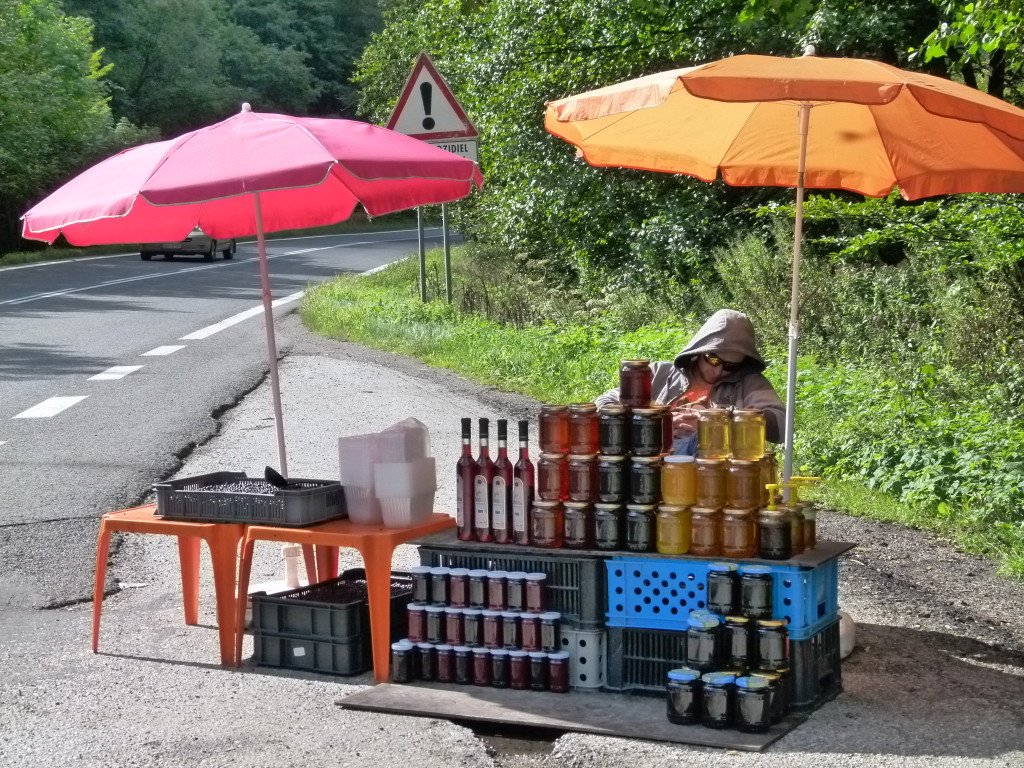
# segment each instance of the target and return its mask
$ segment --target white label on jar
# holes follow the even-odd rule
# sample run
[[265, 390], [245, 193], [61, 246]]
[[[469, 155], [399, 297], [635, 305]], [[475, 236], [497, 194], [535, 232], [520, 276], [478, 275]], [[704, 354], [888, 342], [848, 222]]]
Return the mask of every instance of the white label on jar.
[[491, 523], [490, 496], [488, 484], [486, 478], [482, 475], [477, 475], [474, 480], [475, 496], [474, 522], [475, 528], [484, 529], [490, 528]]
[[506, 483], [504, 478], [496, 475], [493, 480], [492, 488], [493, 528], [497, 530], [508, 531], [507, 514]]
[[513, 529], [518, 532], [525, 533], [527, 529], [526, 488], [522, 479], [518, 478], [513, 480], [512, 503]]
[[457, 527], [461, 529], [463, 527], [465, 519], [465, 515], [463, 493], [461, 477], [457, 494], [457, 512], [456, 517], [457, 523]]

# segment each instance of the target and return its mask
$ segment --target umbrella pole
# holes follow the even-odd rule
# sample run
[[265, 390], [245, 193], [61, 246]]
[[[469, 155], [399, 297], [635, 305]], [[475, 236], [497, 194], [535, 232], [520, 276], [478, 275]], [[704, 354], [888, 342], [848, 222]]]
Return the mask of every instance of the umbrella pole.
[[[797, 359], [799, 332], [798, 304], [800, 283], [799, 273], [802, 241], [803, 211], [807, 142], [811, 104], [800, 104], [799, 125], [800, 146], [799, 150], [793, 254], [789, 333], [784, 467], [783, 472], [783, 482], [788, 483], [793, 474], [793, 461]], [[791, 490], [787, 487], [784, 491], [784, 499], [788, 502]]]
[[284, 433], [282, 405], [278, 372], [278, 358], [274, 326], [273, 310], [261, 207], [260, 196], [257, 191], [253, 196], [254, 202], [259, 266], [260, 270], [270, 376], [277, 436], [280, 472], [287, 478], [288, 473]]

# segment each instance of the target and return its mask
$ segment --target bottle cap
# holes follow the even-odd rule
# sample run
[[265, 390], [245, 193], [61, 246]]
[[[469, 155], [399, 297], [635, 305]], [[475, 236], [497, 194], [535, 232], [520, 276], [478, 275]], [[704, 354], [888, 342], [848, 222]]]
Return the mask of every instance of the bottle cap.
[[409, 569], [411, 574], [423, 575], [431, 572], [432, 568], [431, 566], [421, 565], [413, 566]]
[[467, 577], [471, 571], [466, 568], [451, 568], [449, 571], [449, 576], [454, 577]]
[[476, 608], [466, 608], [462, 609], [464, 617], [477, 617], [482, 615], [482, 609]]
[[663, 460], [667, 463], [676, 464], [695, 463], [695, 457], [688, 455], [678, 455], [674, 454], [672, 455], [665, 456]]
[[491, 649], [483, 647], [476, 647], [472, 649], [472, 653], [476, 655], [490, 655]]
[[490, 652], [492, 656], [507, 656], [509, 653], [508, 649], [503, 649], [497, 648], [495, 649], [491, 649]]
[[429, 606], [425, 606], [424, 610], [429, 613], [437, 613], [439, 614], [445, 612], [446, 608], [445, 606], [427, 605]]
[[521, 650], [513, 649], [508, 651], [509, 656], [515, 658], [524, 658], [528, 657], [528, 652]]
[[546, 573], [536, 572], [532, 572], [526, 574], [526, 580], [531, 581], [539, 581], [546, 580], [547, 576]]
[[509, 571], [507, 574], [507, 578], [509, 581], [516, 580], [525, 580], [527, 576], [527, 573], [522, 571]]
[[463, 615], [463, 611], [466, 609], [450, 606], [444, 608], [447, 615]]
[[423, 604], [411, 603], [408, 606], [408, 610], [417, 611], [424, 611], [427, 606]]
[[720, 621], [718, 617], [711, 615], [695, 615], [692, 612], [688, 618], [688, 627], [695, 629], [715, 629], [720, 625]]
[[738, 568], [737, 564], [726, 562], [713, 562], [708, 565], [708, 571], [719, 573], [736, 572]]
[[568, 660], [570, 656], [569, 652], [561, 651], [548, 653], [548, 658], [555, 661]]
[[486, 578], [489, 572], [485, 569], [472, 569], [468, 571], [469, 578]]
[[667, 676], [670, 681], [686, 683], [692, 682], [700, 678], [700, 674], [698, 671], [684, 668], [670, 670], [667, 674]]
[[763, 565], [745, 565], [740, 568], [739, 571], [741, 575], [756, 575], [754, 576], [770, 575], [772, 571], [771, 567]]
[[403, 639], [391, 644], [392, 650], [400, 651], [404, 650], [406, 651], [411, 650], [414, 646], [412, 642], [406, 639]]
[[487, 618], [490, 617], [501, 617], [502, 611], [485, 609], [481, 611], [483, 617]]
[[453, 646], [449, 644], [439, 644], [434, 647], [438, 653], [448, 652], [453, 650]]
[[453, 649], [454, 653], [459, 654], [468, 654], [472, 650], [467, 646], [462, 645], [458, 646], [454, 646]]
[[533, 651], [528, 653], [531, 659], [542, 659], [546, 660], [548, 657], [548, 653], [541, 651]]
[[518, 619], [520, 616], [520, 612], [512, 611], [502, 611], [500, 616], [504, 619]]
[[541, 621], [557, 621], [561, 619], [561, 612], [549, 612], [541, 613], [540, 616]]
[[430, 576], [447, 576], [450, 572], [450, 568], [446, 567], [435, 567], [430, 569]]
[[488, 572], [487, 577], [492, 580], [496, 580], [501, 579], [503, 580], [507, 578], [508, 572], [503, 570], [493, 570]]
[[735, 681], [737, 688], [751, 690], [764, 690], [768, 688], [770, 684], [768, 680], [762, 677], [755, 675], [749, 676], [737, 677]]
[[421, 651], [428, 651], [433, 649], [436, 647], [432, 643], [426, 642], [421, 642], [416, 644], [416, 647]]
[[736, 676], [730, 673], [718, 672], [710, 672], [702, 675], [702, 680], [704, 683], [716, 686], [724, 686], [732, 684], [735, 682]]

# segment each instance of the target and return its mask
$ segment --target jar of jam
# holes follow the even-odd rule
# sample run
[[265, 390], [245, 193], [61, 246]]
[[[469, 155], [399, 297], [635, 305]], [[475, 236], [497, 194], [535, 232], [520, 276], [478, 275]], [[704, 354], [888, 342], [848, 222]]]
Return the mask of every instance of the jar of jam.
[[548, 689], [548, 653], [541, 651], [529, 652], [530, 666], [530, 688], [535, 691], [543, 691]]
[[547, 586], [547, 574], [540, 572], [527, 573], [526, 580], [526, 610], [535, 613], [540, 613], [544, 611], [547, 603], [545, 593]]
[[530, 661], [527, 651], [523, 650], [509, 650], [508, 656], [509, 658], [510, 688], [517, 690], [524, 690], [530, 688]]
[[520, 611], [501, 611], [503, 646], [508, 649], [519, 648], [521, 644], [520, 621]]
[[758, 529], [759, 555], [761, 559], [776, 560], [787, 560], [792, 556], [792, 534], [789, 510], [782, 508], [774, 509], [766, 508], [760, 511], [758, 517]]
[[564, 525], [563, 520], [563, 508], [560, 501], [547, 501], [538, 499], [533, 502], [531, 510], [531, 540], [534, 546], [546, 548], [560, 548], [563, 544]]
[[611, 551], [624, 549], [625, 543], [625, 507], [620, 504], [595, 504], [595, 547], [600, 550]]
[[598, 468], [597, 455], [572, 454], [568, 459], [568, 499], [572, 501], [592, 503], [597, 500], [598, 492]]
[[437, 660], [435, 647], [432, 643], [422, 642], [417, 644], [419, 667], [419, 679], [429, 682], [435, 681], [436, 676], [436, 666]]
[[567, 453], [585, 455], [598, 453], [598, 426], [597, 407], [593, 402], [568, 405], [569, 437], [569, 449]]
[[465, 643], [463, 616], [463, 609], [450, 607], [445, 609], [445, 626], [446, 624], [445, 639], [446, 643], [453, 646], [462, 645]]
[[600, 502], [605, 503], [623, 504], [628, 500], [629, 462], [625, 456], [615, 455], [600, 455], [597, 460], [597, 497]]
[[414, 603], [410, 603], [407, 609], [407, 635], [409, 640], [414, 643], [423, 642], [426, 638], [426, 622], [425, 605]]
[[434, 605], [425, 606], [426, 620], [426, 636], [425, 640], [433, 644], [439, 644], [444, 642], [445, 636], [444, 620], [445, 618], [445, 607]]
[[688, 508], [676, 505], [662, 504], [658, 509], [656, 527], [656, 548], [659, 553], [674, 555], [686, 554], [689, 550], [690, 540], [690, 512]]
[[661, 487], [663, 501], [667, 504], [689, 507], [696, 503], [695, 487], [696, 479], [696, 465], [694, 457], [681, 455], [668, 455], [663, 458], [661, 470]]
[[653, 552], [656, 548], [656, 508], [652, 505], [633, 504], [627, 505], [626, 526], [626, 548], [633, 552]]
[[450, 569], [446, 567], [435, 567], [430, 570], [431, 584], [431, 601], [433, 605], [444, 607], [448, 606], [448, 578]]
[[770, 619], [773, 611], [773, 579], [770, 567], [761, 565], [745, 565], [740, 568], [740, 612], [745, 616], [752, 619]]
[[776, 671], [788, 669], [788, 634], [784, 621], [778, 620], [760, 620], [756, 622], [758, 639], [758, 668], [767, 671]]
[[804, 519], [801, 510], [796, 506], [790, 506], [790, 537], [791, 556], [799, 554], [804, 551]]
[[464, 646], [458, 646], [453, 649], [454, 663], [454, 679], [457, 684], [464, 685], [470, 684], [473, 680], [472, 648]]
[[502, 624], [501, 611], [491, 610], [482, 610], [483, 636], [483, 647], [490, 649], [503, 647]]
[[722, 523], [722, 556], [740, 559], [754, 557], [757, 553], [757, 518], [755, 509], [741, 509], [727, 508], [723, 510]]
[[735, 459], [728, 459], [726, 469], [726, 506], [743, 509], [753, 509], [758, 507], [760, 503], [760, 465], [755, 461]]
[[726, 616], [724, 624], [724, 632], [725, 636], [723, 662], [728, 668], [744, 671], [754, 668], [756, 664], [755, 638], [752, 632], [750, 619], [743, 616]]
[[713, 562], [708, 565], [707, 584], [707, 606], [708, 610], [721, 616], [729, 616], [739, 613], [740, 601], [740, 586], [737, 564], [725, 562]]
[[446, 644], [441, 644], [436, 647], [436, 681], [443, 683], [451, 683], [455, 681], [454, 657], [453, 646]]
[[491, 678], [491, 651], [486, 648], [475, 648], [472, 652], [472, 674], [473, 684], [479, 686], [490, 686], [492, 681]]
[[448, 605], [452, 607], [461, 608], [469, 607], [469, 569], [465, 568], [451, 568], [449, 572], [449, 577], [448, 596], [449, 600]]
[[468, 647], [475, 647], [483, 645], [483, 625], [482, 610], [475, 608], [463, 609], [463, 622], [464, 644]]
[[700, 458], [696, 460], [695, 477], [695, 488], [696, 506], [720, 508], [725, 507], [727, 467], [725, 461], [721, 459]]
[[536, 500], [550, 501], [561, 501], [568, 498], [568, 464], [564, 454], [554, 453], [542, 453], [538, 461], [537, 468]]
[[650, 457], [660, 455], [663, 451], [663, 417], [661, 412], [658, 408], [646, 407], [642, 408], [633, 408], [631, 415], [631, 436], [632, 456], [637, 457]]
[[548, 665], [549, 691], [556, 693], [567, 693], [569, 690], [569, 663], [570, 653], [562, 651], [548, 653]]
[[765, 418], [762, 411], [751, 409], [734, 409], [732, 417], [730, 448], [734, 459], [757, 461], [763, 457], [765, 451], [766, 429]]
[[702, 698], [703, 702], [701, 723], [706, 727], [718, 729], [728, 728], [732, 725], [734, 718], [734, 689], [735, 677], [732, 673], [712, 672], [702, 675]]
[[661, 500], [661, 493], [660, 484], [661, 478], [660, 457], [656, 456], [649, 457], [633, 457], [630, 467], [630, 501], [634, 504], [658, 504]]
[[401, 640], [391, 645], [391, 659], [392, 681], [396, 683], [408, 683], [412, 681], [414, 668], [414, 644], [407, 640]]
[[541, 651], [541, 629], [540, 614], [532, 613], [520, 613], [520, 647], [525, 651]]
[[652, 386], [653, 374], [649, 360], [623, 360], [620, 367], [619, 378], [619, 400], [625, 406], [633, 408], [648, 406], [652, 398]]
[[593, 504], [587, 503], [570, 501], [565, 503], [563, 516], [564, 526], [564, 547], [572, 549], [592, 549], [594, 545], [594, 515]]
[[687, 665], [692, 668], [703, 672], [715, 670], [718, 666], [720, 654], [720, 619], [712, 614], [694, 612], [689, 615], [687, 627]]
[[759, 733], [767, 731], [771, 723], [771, 692], [768, 680], [758, 676], [746, 676], [735, 679], [735, 726], [739, 731]]
[[700, 672], [693, 669], [682, 668], [670, 670], [667, 674], [666, 690], [667, 700], [667, 717], [669, 721], [678, 724], [696, 724], [699, 720], [701, 688]]
[[412, 602], [418, 604], [425, 605], [430, 602], [430, 576], [431, 566], [423, 565], [413, 566], [409, 569], [412, 579]]
[[497, 688], [508, 688], [510, 683], [509, 651], [505, 649], [493, 649], [490, 654], [491, 658], [491, 684]]
[[759, 506], [764, 507], [768, 506], [771, 500], [771, 496], [767, 486], [777, 484], [778, 480], [777, 463], [774, 451], [766, 451], [758, 463], [760, 470], [760, 485], [759, 490], [761, 501]]
[[526, 573], [521, 571], [512, 571], [507, 573], [507, 598], [506, 603], [508, 610], [520, 612], [524, 610], [526, 603], [525, 591]]
[[814, 549], [817, 543], [816, 532], [816, 516], [817, 510], [813, 503], [804, 501], [801, 505], [801, 510], [803, 517], [804, 545], [804, 550]]
[[560, 633], [561, 613], [552, 611], [540, 614], [541, 650], [550, 653], [560, 650]]
[[469, 596], [468, 600], [470, 608], [482, 608], [486, 607], [487, 601], [487, 596], [486, 585], [488, 573], [487, 569], [473, 569], [468, 572], [469, 592]]
[[598, 412], [598, 449], [600, 454], [622, 456], [629, 452], [630, 448], [629, 437], [629, 415], [625, 406], [612, 404], [600, 408]]
[[704, 557], [721, 555], [721, 522], [722, 514], [721, 509], [695, 506], [691, 508], [691, 539], [689, 554]]
[[568, 408], [564, 405], [542, 405], [539, 416], [539, 440], [541, 452], [560, 454], [566, 454], [569, 450], [569, 427]]
[[711, 459], [726, 459], [730, 454], [730, 432], [731, 420], [729, 410], [722, 408], [708, 408], [699, 411], [698, 432], [698, 453], [702, 458]]
[[507, 605], [507, 572], [500, 570], [493, 570], [488, 572], [487, 585], [487, 608], [493, 611], [502, 611], [506, 609]]
[[757, 676], [769, 682], [771, 723], [779, 723], [789, 711], [789, 703], [787, 671], [779, 672], [758, 672]]
[[662, 422], [661, 432], [662, 434], [662, 446], [661, 453], [666, 454], [672, 453], [674, 444], [674, 435], [673, 412], [669, 405], [660, 404], [650, 406], [657, 410], [661, 414]]

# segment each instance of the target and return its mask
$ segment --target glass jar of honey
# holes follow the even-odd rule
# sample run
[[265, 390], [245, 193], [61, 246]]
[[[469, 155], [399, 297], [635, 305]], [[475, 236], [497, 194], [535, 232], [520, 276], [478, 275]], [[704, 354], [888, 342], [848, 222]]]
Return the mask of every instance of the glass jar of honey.
[[623, 505], [610, 503], [600, 503], [595, 505], [595, 545], [597, 549], [608, 551], [623, 550], [625, 543], [625, 509]]
[[631, 437], [632, 453], [634, 457], [640, 456], [644, 457], [660, 455], [663, 451], [663, 419], [661, 411], [657, 408], [633, 408], [631, 415]]
[[804, 549], [807, 550], [815, 548], [817, 543], [816, 532], [816, 516], [817, 510], [812, 502], [801, 502], [801, 510], [803, 515]]
[[791, 527], [789, 510], [784, 508], [776, 509], [765, 508], [760, 511], [758, 517], [758, 527], [759, 557], [763, 559], [778, 560], [785, 560], [790, 558], [792, 553], [791, 544]]
[[662, 500], [667, 504], [689, 507], [696, 503], [695, 489], [696, 477], [696, 464], [693, 456], [668, 455], [663, 458], [661, 483], [662, 487]]
[[655, 552], [656, 536], [656, 517], [654, 505], [632, 504], [627, 506], [626, 527], [626, 547], [629, 551], [638, 552]]
[[656, 529], [656, 548], [659, 553], [675, 555], [685, 554], [689, 551], [690, 539], [690, 510], [686, 507], [674, 505], [662, 504], [658, 509]]
[[730, 447], [733, 458], [747, 460], [756, 461], [763, 457], [765, 450], [766, 430], [765, 417], [762, 411], [753, 409], [735, 409], [733, 413], [730, 440]]
[[598, 450], [602, 455], [617, 456], [625, 455], [630, 449], [629, 437], [630, 433], [629, 413], [626, 407], [612, 404], [600, 408], [598, 412]]
[[754, 508], [747, 509], [725, 508], [722, 514], [722, 555], [731, 558], [747, 558], [757, 556], [757, 514]]
[[693, 506], [691, 510], [691, 541], [688, 554], [699, 556], [713, 556], [721, 554], [721, 522], [722, 514], [720, 508]]
[[730, 430], [731, 422], [729, 410], [722, 408], [709, 408], [699, 411], [698, 434], [698, 453], [700, 457], [710, 459], [726, 459], [730, 453]]
[[648, 406], [652, 397], [652, 384], [653, 374], [649, 360], [622, 360], [619, 375], [619, 399], [622, 404], [631, 408]]
[[594, 511], [591, 503], [570, 501], [563, 504], [563, 515], [564, 547], [572, 549], [592, 549], [594, 545]]
[[564, 454], [569, 452], [569, 420], [568, 407], [564, 405], [554, 405], [549, 404], [541, 406], [539, 417], [539, 440], [541, 452]]
[[763, 507], [768, 506], [770, 499], [770, 493], [766, 485], [778, 483], [778, 477], [776, 456], [774, 451], [766, 451], [759, 461], [760, 473], [761, 474], [759, 491], [761, 500], [759, 506]]
[[628, 498], [629, 464], [627, 457], [618, 455], [600, 455], [597, 460], [597, 500], [603, 503], [621, 504], [626, 502]]
[[660, 457], [656, 456], [646, 457], [641, 456], [632, 458], [630, 469], [629, 485], [630, 491], [630, 499], [633, 504], [658, 504], [661, 500], [661, 476]]
[[563, 525], [563, 509], [560, 501], [548, 501], [539, 499], [534, 501], [531, 510], [531, 540], [534, 546], [549, 548], [560, 548], [563, 543], [564, 530]]
[[584, 455], [573, 454], [568, 457], [568, 499], [572, 501], [592, 503], [597, 500], [598, 490], [598, 473], [597, 458], [596, 454]]
[[727, 466], [724, 459], [699, 458], [695, 463], [695, 502], [697, 506], [719, 508], [724, 507], [726, 502], [726, 490]]
[[725, 505], [732, 508], [753, 509], [760, 506], [761, 497], [759, 485], [760, 481], [760, 465], [755, 461], [735, 459], [729, 459], [726, 466]]
[[569, 454], [598, 454], [598, 426], [597, 407], [592, 402], [568, 405], [569, 443]]
[[560, 453], [541, 453], [537, 465], [536, 495], [539, 499], [547, 501], [561, 501], [568, 498], [568, 465], [565, 455]]
[[668, 405], [659, 404], [650, 406], [661, 414], [662, 422], [662, 444], [660, 453], [672, 453], [673, 449], [673, 435], [674, 431], [673, 418], [673, 413], [671, 409]]
[[791, 555], [801, 554], [804, 549], [804, 520], [802, 512], [798, 505], [790, 506]]

